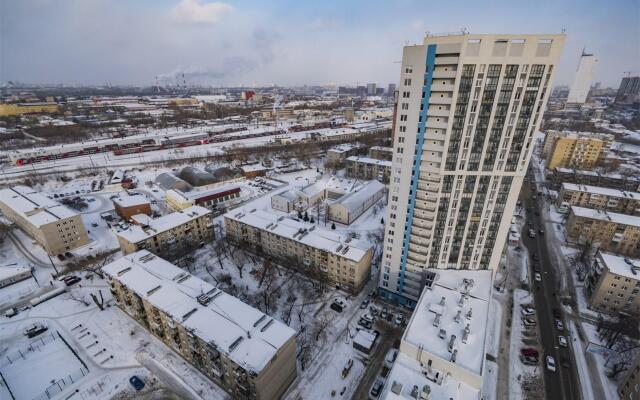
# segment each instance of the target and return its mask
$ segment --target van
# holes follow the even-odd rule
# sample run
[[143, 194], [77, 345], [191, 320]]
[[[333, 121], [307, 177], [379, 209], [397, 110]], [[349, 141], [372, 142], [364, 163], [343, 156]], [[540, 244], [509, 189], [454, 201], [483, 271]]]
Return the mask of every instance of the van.
[[398, 351], [397, 349], [390, 349], [387, 354], [385, 358], [385, 366], [390, 369], [393, 365], [394, 362], [397, 357]]

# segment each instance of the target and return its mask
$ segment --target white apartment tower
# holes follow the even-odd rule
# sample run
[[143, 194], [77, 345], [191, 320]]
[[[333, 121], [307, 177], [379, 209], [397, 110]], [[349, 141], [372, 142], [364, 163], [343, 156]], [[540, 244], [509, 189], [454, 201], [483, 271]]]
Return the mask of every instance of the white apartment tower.
[[588, 54], [583, 50], [580, 60], [573, 83], [568, 94], [567, 103], [574, 104], [584, 104], [586, 100], [591, 87], [595, 71], [595, 67], [598, 61], [593, 54]]
[[566, 35], [460, 35], [426, 36], [422, 45], [404, 46], [395, 128], [388, 217], [386, 222], [383, 261], [379, 281], [379, 292], [383, 297], [414, 306], [425, 284], [425, 268], [484, 269], [497, 267], [522, 182], [526, 173], [533, 146], [533, 137], [540, 123], [551, 88], [554, 73]]

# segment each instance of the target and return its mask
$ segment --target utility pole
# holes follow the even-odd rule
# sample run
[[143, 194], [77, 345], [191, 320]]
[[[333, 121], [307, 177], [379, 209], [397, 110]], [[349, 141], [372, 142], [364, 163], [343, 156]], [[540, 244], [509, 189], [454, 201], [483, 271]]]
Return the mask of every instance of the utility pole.
[[49, 257], [50, 262], [54, 269], [56, 273], [57, 276], [59, 274], [59, 272], [56, 267], [49, 254], [47, 252], [48, 259]]

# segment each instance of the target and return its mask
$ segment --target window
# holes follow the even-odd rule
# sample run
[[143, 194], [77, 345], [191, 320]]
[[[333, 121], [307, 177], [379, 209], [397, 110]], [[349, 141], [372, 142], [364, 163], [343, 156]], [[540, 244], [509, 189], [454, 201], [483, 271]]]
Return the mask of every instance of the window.
[[405, 73], [409, 74], [413, 72], [412, 68], [414, 68], [410, 65], [406, 65], [404, 71]]
[[410, 86], [411, 84], [411, 79], [408, 79], [408, 78], [404, 80], [404, 85], [406, 86]]

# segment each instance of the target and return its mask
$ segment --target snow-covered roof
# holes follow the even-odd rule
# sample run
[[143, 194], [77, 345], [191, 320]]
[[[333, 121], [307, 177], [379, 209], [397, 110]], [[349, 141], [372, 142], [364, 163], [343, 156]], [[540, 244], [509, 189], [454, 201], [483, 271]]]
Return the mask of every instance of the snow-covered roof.
[[24, 274], [25, 273], [30, 273], [30, 268], [19, 266], [0, 266], [0, 281], [1, 281]]
[[202, 340], [210, 344], [232, 361], [248, 370], [258, 373], [276, 356], [277, 351], [295, 335], [294, 330], [234, 297], [145, 250], [143, 250], [123, 257], [104, 267], [103, 271], [148, 302], [161, 310]]
[[259, 163], [255, 163], [253, 164], [248, 164], [239, 166], [240, 169], [244, 172], [252, 172], [268, 170], [269, 168], [263, 166], [263, 165]]
[[[454, 347], [457, 351], [455, 365], [481, 376], [485, 353], [485, 340], [487, 332], [487, 321], [490, 301], [492, 270], [429, 269], [428, 273], [436, 275], [433, 281], [428, 280], [404, 334], [402, 340], [448, 362], [453, 357], [448, 348], [452, 335], [455, 335]], [[465, 328], [469, 327], [468, 336], [464, 344]], [[439, 336], [440, 330], [445, 331], [443, 340]], [[436, 317], [440, 322], [435, 326]]]
[[465, 383], [454, 379], [451, 374], [445, 374], [441, 381], [435, 382], [427, 378], [423, 372], [423, 368], [418, 361], [400, 352], [397, 357], [395, 362], [387, 378], [385, 386], [380, 396], [380, 400], [415, 400], [416, 398], [412, 394], [415, 385], [418, 389], [418, 397], [423, 390], [425, 386], [429, 386], [429, 399], [437, 399], [476, 400], [480, 398], [480, 391]]
[[578, 184], [568, 183], [564, 182], [566, 183], [562, 183], [562, 190], [574, 191], [581, 192], [587, 192], [591, 194], [603, 195], [604, 196], [622, 198], [627, 198], [636, 200], [640, 200], [640, 193], [636, 192], [632, 192], [609, 188], [594, 186]]
[[205, 198], [214, 198], [218, 195], [229, 192], [238, 192], [241, 190], [239, 186], [233, 185], [228, 185], [211, 189], [186, 192], [183, 192], [178, 189], [166, 191], [168, 196], [171, 193], [179, 196], [186, 200], [197, 200]]
[[588, 208], [576, 206], [571, 206], [571, 211], [575, 216], [579, 217], [613, 222], [617, 224], [640, 227], [640, 216], [635, 216], [623, 214]]
[[351, 156], [346, 159], [350, 161], [361, 163], [371, 164], [383, 166], [387, 167], [391, 167], [392, 163], [391, 161], [377, 159], [368, 157], [355, 156]]
[[635, 280], [640, 280], [640, 259], [633, 259], [605, 252], [600, 251], [599, 255], [602, 260], [611, 273]]
[[332, 253], [340, 257], [355, 261], [360, 262], [370, 248], [369, 244], [353, 239], [348, 241], [342, 240], [339, 234], [323, 228], [318, 225], [295, 220], [291, 218], [282, 217], [266, 211], [260, 210], [253, 210], [247, 213], [236, 210], [225, 213], [225, 218], [238, 221], [262, 230], [267, 230], [276, 235], [299, 242], [306, 245]]
[[341, 153], [342, 153], [348, 152], [359, 147], [357, 144], [345, 143], [347, 144], [341, 144], [333, 147], [328, 150], [328, 152]]
[[10, 208], [16, 213], [33, 225], [39, 227], [54, 222], [76, 216], [77, 213], [27, 186], [16, 186], [0, 190], [0, 201]]
[[136, 243], [145, 240], [162, 232], [167, 231], [208, 214], [211, 214], [211, 211], [201, 206], [192, 206], [155, 219], [149, 219], [146, 226], [133, 225], [123, 230], [116, 232], [116, 234], [131, 243]]
[[376, 180], [372, 180], [361, 187], [351, 192], [346, 194], [335, 201], [333, 204], [339, 204], [343, 206], [351, 212], [353, 212], [362, 207], [363, 204], [369, 199], [375, 196], [380, 191], [384, 190], [385, 186]]
[[124, 208], [131, 207], [148, 204], [150, 203], [148, 199], [142, 194], [137, 194], [131, 195], [125, 192], [122, 192], [116, 197], [111, 200], [118, 206]]
[[392, 153], [393, 153], [393, 148], [391, 147], [374, 146], [369, 149], [372, 150], [387, 152]]

